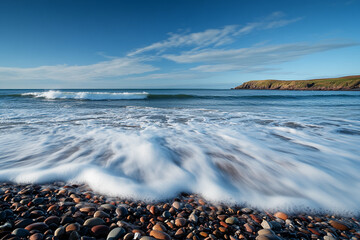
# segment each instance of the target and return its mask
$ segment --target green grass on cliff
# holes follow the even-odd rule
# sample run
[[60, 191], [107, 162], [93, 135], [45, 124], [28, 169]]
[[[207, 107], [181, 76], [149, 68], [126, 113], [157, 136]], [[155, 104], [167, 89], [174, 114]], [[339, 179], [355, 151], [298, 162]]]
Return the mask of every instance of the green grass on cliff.
[[245, 82], [245, 83], [235, 88], [236, 89], [267, 89], [300, 90], [352, 90], [360, 88], [360, 75], [355, 76], [351, 76], [336, 78], [321, 79], [303, 80], [294, 80], [290, 81], [276, 80], [262, 80]]

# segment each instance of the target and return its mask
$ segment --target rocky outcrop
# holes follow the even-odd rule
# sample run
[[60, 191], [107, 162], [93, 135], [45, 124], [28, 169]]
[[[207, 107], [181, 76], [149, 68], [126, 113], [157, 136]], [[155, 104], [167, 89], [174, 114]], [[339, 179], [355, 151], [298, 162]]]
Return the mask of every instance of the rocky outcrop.
[[279, 80], [264, 80], [250, 81], [246, 82], [241, 85], [234, 88], [235, 89], [243, 89], [266, 90], [311, 90], [334, 91], [339, 91], [360, 90], [360, 74], [355, 76], [349, 76], [338, 78], [317, 79], [307, 80], [293, 80], [289, 81]]

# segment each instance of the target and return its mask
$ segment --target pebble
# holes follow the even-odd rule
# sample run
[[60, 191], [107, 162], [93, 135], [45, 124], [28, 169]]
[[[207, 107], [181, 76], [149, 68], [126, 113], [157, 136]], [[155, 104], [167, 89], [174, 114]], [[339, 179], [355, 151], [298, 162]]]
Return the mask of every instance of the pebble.
[[23, 228], [18, 228], [14, 230], [13, 229], [12, 234], [17, 236], [20, 237], [25, 237], [29, 235], [30, 233], [29, 231]]
[[330, 220], [329, 222], [331, 226], [335, 228], [336, 229], [343, 231], [345, 231], [349, 229], [346, 225], [338, 221], [334, 220]]
[[288, 219], [288, 215], [282, 212], [276, 212], [274, 215], [274, 216], [283, 220], [284, 220]]
[[126, 231], [122, 228], [121, 227], [117, 227], [113, 229], [112, 229], [107, 236], [106, 240], [116, 240], [125, 235]]
[[153, 230], [151, 231], [150, 232], [150, 236], [155, 238], [156, 239], [164, 240], [168, 240], [172, 239], [170, 237], [167, 233], [161, 231]]
[[84, 223], [83, 226], [92, 227], [98, 225], [103, 225], [105, 224], [104, 220], [103, 220], [100, 218], [89, 218], [91, 219], [87, 219]]
[[223, 204], [214, 205], [194, 194], [182, 194], [168, 202], [154, 202], [150, 203], [104, 196], [95, 193], [85, 185], [72, 185], [64, 186], [62, 183], [44, 186], [40, 185], [21, 185], [0, 183], [0, 239], [11, 239], [76, 240], [80, 239], [85, 240], [105, 239], [110, 240], [120, 239], [124, 240], [185, 239], [194, 240], [205, 239], [209, 240], [216, 239], [236, 240], [243, 239], [271, 240], [278, 239], [321, 239], [325, 240], [344, 239], [360, 240], [360, 227], [358, 218], [340, 217], [323, 214], [311, 215], [288, 215], [281, 211], [273, 213], [260, 210]]
[[96, 225], [91, 228], [91, 231], [94, 236], [98, 238], [100, 237], [104, 237], [108, 235], [109, 231], [110, 230], [108, 226], [104, 225]]

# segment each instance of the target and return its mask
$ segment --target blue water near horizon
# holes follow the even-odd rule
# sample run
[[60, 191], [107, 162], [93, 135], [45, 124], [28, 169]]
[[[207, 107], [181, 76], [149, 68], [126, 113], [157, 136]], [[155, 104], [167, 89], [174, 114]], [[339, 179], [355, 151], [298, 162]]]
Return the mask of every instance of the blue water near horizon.
[[359, 212], [360, 186], [360, 91], [295, 91], [259, 90], [169, 89], [63, 89], [59, 90], [0, 90], [0, 181], [33, 182], [69, 181], [89, 184], [93, 189], [104, 194], [142, 199], [165, 199], [183, 191], [199, 193], [210, 200], [249, 204], [261, 208], [306, 208]]

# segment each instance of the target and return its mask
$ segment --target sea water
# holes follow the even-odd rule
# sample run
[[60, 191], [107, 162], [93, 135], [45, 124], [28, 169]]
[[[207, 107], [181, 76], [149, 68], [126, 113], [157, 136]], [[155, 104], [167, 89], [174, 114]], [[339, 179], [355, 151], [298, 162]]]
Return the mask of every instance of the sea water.
[[85, 183], [99, 193], [142, 200], [159, 200], [173, 197], [182, 192], [196, 193], [211, 201], [244, 204], [260, 208], [301, 209], [305, 208], [349, 212], [360, 212], [360, 92], [342, 92], [254, 90], [96, 90], [0, 90], [0, 180], [21, 183], [45, 183], [55, 181], [62, 181], [74, 183]]

